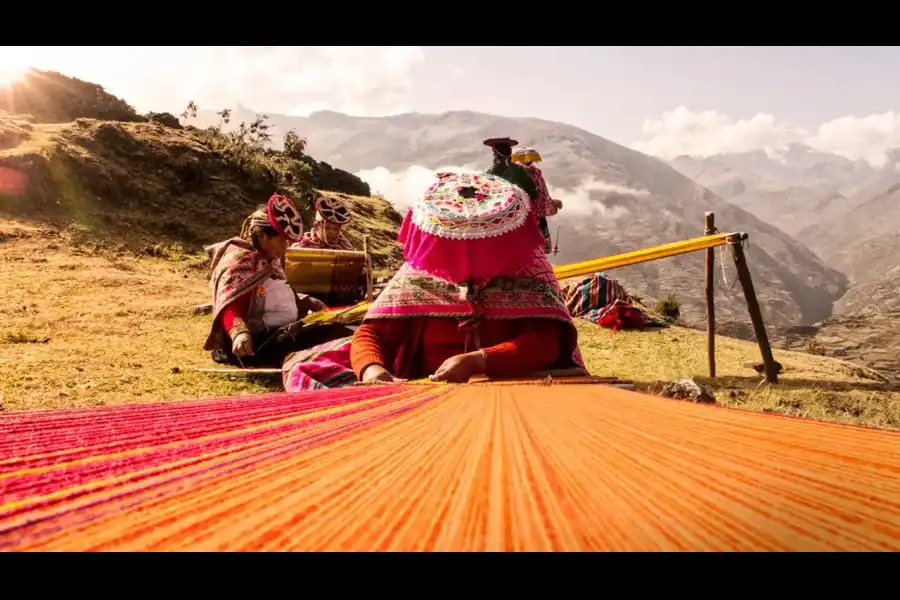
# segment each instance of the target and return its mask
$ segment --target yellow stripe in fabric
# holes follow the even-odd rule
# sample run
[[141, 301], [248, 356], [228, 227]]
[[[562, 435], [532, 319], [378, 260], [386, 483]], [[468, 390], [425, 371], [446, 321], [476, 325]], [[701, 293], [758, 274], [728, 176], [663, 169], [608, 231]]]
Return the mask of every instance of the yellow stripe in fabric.
[[[734, 237], [735, 233], [721, 233], [658, 246], [556, 267], [553, 271], [559, 280], [588, 276], [598, 272], [670, 257], [724, 245], [729, 237]], [[363, 302], [341, 313], [328, 312], [322, 313], [314, 313], [303, 320], [304, 323], [350, 322], [363, 318], [371, 303]]]
[[557, 267], [553, 271], [560, 280], [591, 275], [598, 272], [660, 259], [723, 245], [733, 233], [722, 233], [658, 246]]

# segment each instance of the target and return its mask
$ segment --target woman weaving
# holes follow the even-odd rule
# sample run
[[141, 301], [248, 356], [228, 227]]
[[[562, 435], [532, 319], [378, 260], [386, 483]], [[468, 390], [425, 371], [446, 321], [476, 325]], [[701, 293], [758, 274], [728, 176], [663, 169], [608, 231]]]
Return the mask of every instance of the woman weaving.
[[296, 349], [293, 339], [277, 339], [277, 332], [285, 325], [295, 322], [310, 312], [323, 309], [324, 305], [316, 299], [296, 294], [287, 282], [283, 268], [283, 261], [288, 244], [301, 238], [303, 229], [300, 213], [288, 198], [274, 194], [269, 201], [246, 219], [240, 236], [215, 245], [211, 247], [210, 286], [213, 298], [213, 324], [204, 348], [213, 352], [215, 362], [257, 367], [281, 367], [285, 355]]
[[544, 242], [527, 194], [500, 177], [484, 174], [462, 174], [440, 179], [409, 209], [398, 238], [404, 249], [405, 263], [369, 310], [353, 337], [350, 351], [352, 368], [359, 379], [366, 382], [414, 379], [430, 375], [433, 381], [464, 382], [473, 376], [484, 375], [493, 378], [524, 377], [539, 370], [584, 367], [577, 348], [577, 332], [563, 302], [561, 290], [543, 251]]

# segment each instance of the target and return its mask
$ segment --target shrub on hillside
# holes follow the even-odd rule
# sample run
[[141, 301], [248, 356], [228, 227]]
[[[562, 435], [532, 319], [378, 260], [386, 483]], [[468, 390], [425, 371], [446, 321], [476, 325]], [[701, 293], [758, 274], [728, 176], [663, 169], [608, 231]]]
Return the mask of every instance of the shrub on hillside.
[[[250, 123], [243, 122], [225, 132], [224, 127], [230, 124], [231, 112], [228, 108], [217, 112], [221, 120], [219, 124], [195, 131], [201, 140], [244, 177], [246, 185], [261, 183], [276, 192], [292, 197], [309, 222], [314, 205], [312, 168], [309, 164], [315, 162], [304, 154], [306, 141], [291, 131], [284, 137], [284, 148], [280, 151], [265, 147], [271, 140], [270, 126], [267, 115], [260, 115]], [[199, 108], [195, 102], [191, 101], [181, 115], [182, 120], [186, 121], [196, 117]], [[187, 130], [194, 129], [188, 125]]]
[[162, 113], [150, 112], [145, 115], [150, 122], [161, 124], [174, 129], [181, 129], [183, 128], [178, 118], [170, 113], [164, 112]]
[[826, 356], [826, 351], [823, 345], [819, 342], [812, 336], [807, 339], [806, 353], [816, 356]]
[[656, 305], [656, 312], [660, 314], [667, 322], [674, 323], [680, 316], [680, 302], [676, 295], [672, 294], [668, 294], [667, 296], [659, 300]]
[[88, 118], [102, 120], [134, 122], [143, 122], [148, 120], [139, 114], [123, 100], [106, 92], [102, 86], [63, 75], [57, 72], [32, 69], [22, 79], [0, 89], [0, 109], [11, 113], [28, 114], [33, 116], [38, 123], [58, 123], [71, 122], [78, 118]]

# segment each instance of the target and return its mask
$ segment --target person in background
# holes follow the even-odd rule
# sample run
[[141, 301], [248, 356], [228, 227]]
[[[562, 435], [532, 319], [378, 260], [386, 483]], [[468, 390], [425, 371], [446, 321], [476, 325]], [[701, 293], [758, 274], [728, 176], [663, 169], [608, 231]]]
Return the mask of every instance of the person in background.
[[351, 219], [350, 210], [338, 199], [326, 197], [319, 197], [316, 202], [316, 216], [311, 230], [304, 235], [298, 243], [292, 245], [292, 247], [343, 250], [354, 250], [352, 243], [344, 234], [342, 229]]
[[540, 154], [534, 148], [521, 148], [513, 152], [512, 161], [523, 166], [530, 174], [538, 193], [534, 206], [541, 232], [545, 240], [544, 252], [548, 254], [553, 251], [552, 239], [547, 218], [556, 215], [562, 207], [562, 201], [552, 199], [542, 173], [535, 163], [542, 162]]
[[281, 367], [284, 357], [295, 349], [276, 339], [279, 329], [302, 318], [310, 312], [325, 309], [324, 305], [312, 297], [296, 294], [287, 282], [284, 271], [284, 257], [288, 245], [302, 238], [303, 228], [300, 213], [288, 197], [273, 194], [267, 203], [261, 206], [245, 220], [240, 236], [209, 247], [211, 262], [209, 273], [213, 307], [213, 324], [203, 349], [211, 351], [216, 362], [245, 367]]
[[511, 160], [513, 146], [517, 145], [518, 141], [506, 137], [504, 138], [493, 138], [487, 139], [483, 143], [492, 148], [493, 156], [493, 164], [486, 172], [487, 174], [500, 177], [513, 184], [518, 186], [526, 192], [532, 203], [536, 202], [538, 198], [538, 192], [533, 180], [525, 168]]
[[543, 241], [532, 209], [524, 191], [497, 175], [461, 174], [434, 182], [422, 199], [409, 208], [397, 239], [403, 245], [405, 262], [372, 306], [353, 337], [349, 351], [351, 368], [362, 382], [391, 382], [430, 376], [433, 381], [464, 382], [473, 376], [484, 375], [493, 378], [523, 377], [542, 370], [583, 367], [577, 344], [577, 333], [552, 268], [542, 251]]
[[[316, 202], [316, 215], [311, 231], [305, 233], [300, 241], [290, 248], [351, 251], [358, 251], [343, 232], [343, 228], [351, 221], [351, 212], [339, 199], [327, 197], [319, 197]], [[363, 273], [357, 281], [344, 283], [334, 286], [331, 291], [326, 294], [317, 294], [319, 300], [326, 302], [330, 306], [341, 306], [347, 304], [353, 304], [366, 296], [367, 276]]]

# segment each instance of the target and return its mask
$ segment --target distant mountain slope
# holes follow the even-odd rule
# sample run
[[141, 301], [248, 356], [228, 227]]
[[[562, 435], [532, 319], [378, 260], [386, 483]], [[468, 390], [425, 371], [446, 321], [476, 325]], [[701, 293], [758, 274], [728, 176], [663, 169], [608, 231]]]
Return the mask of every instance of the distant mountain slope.
[[800, 234], [814, 250], [830, 264], [848, 275], [854, 285], [836, 306], [837, 312], [851, 314], [900, 310], [900, 182], [866, 202], [860, 204], [844, 215], [820, 221], [802, 230]]
[[900, 305], [900, 184], [900, 153], [894, 151], [884, 166], [876, 168], [862, 161], [851, 161], [843, 157], [794, 144], [782, 155], [769, 155], [764, 152], [719, 155], [705, 158], [683, 156], [670, 161], [674, 167], [731, 202], [786, 231], [815, 252], [830, 266], [847, 275], [852, 285], [836, 306], [837, 314], [857, 314], [896, 310]]
[[[522, 143], [537, 146], [545, 159], [544, 172], [554, 192], [565, 200], [579, 193], [585, 199], [582, 204], [570, 203], [556, 223], [563, 226], [558, 263], [582, 260], [702, 235], [704, 211], [715, 211], [720, 229], [750, 233], [750, 256], [755, 282], [769, 323], [809, 323], [829, 316], [831, 302], [843, 293], [844, 278], [783, 232], [709, 192], [663, 162], [570, 125], [529, 118], [509, 118], [464, 111], [436, 114], [407, 114], [384, 118], [358, 118], [331, 112], [315, 113], [308, 118], [271, 115], [270, 120], [281, 134], [292, 128], [307, 139], [310, 152], [331, 164], [353, 172], [382, 167], [396, 174], [416, 165], [432, 169], [452, 165], [484, 168], [490, 165], [490, 152], [481, 143], [487, 136], [512, 135]], [[674, 291], [681, 297], [685, 321], [693, 324], [702, 320], [702, 256], [698, 254], [617, 270], [615, 274], [634, 292], [652, 299]], [[746, 307], [738, 287], [730, 288], [717, 286], [720, 321], [746, 321]], [[254, 113], [238, 107], [233, 113], [238, 121], [253, 117]], [[219, 117], [201, 113], [201, 124], [216, 122]], [[733, 266], [728, 265], [727, 274], [733, 279]]]

